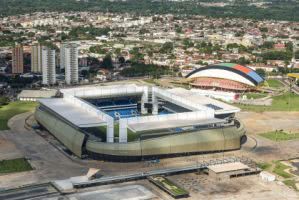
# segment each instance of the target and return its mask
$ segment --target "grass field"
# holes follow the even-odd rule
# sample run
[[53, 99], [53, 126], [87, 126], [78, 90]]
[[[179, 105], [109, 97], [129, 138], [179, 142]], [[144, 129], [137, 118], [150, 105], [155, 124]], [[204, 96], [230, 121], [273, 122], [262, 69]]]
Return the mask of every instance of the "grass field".
[[183, 188], [182, 188], [174, 183], [168, 179], [161, 176], [156, 176], [158, 177], [151, 177], [150, 180], [151, 181], [159, 187], [167, 192], [173, 196], [174, 198], [185, 197], [189, 195], [188, 191], [187, 191]]
[[242, 109], [242, 110], [249, 111], [259, 112], [268, 111], [299, 111], [299, 95], [294, 94], [289, 92], [287, 92], [282, 95], [273, 97], [273, 101], [271, 106], [261, 106], [251, 105], [233, 104], [236, 106]]
[[263, 170], [269, 170], [271, 168], [272, 164], [264, 162], [260, 163], [257, 163], [257, 166]]
[[283, 170], [285, 170], [291, 167], [288, 167], [290, 166], [285, 165], [278, 161], [276, 163], [275, 161], [275, 166], [273, 170], [274, 173], [284, 178], [289, 178], [293, 177], [293, 175], [288, 173]]
[[39, 103], [33, 102], [29, 102], [15, 101], [17, 102], [12, 102], [7, 105], [0, 107], [0, 130], [6, 130], [10, 128], [7, 125], [8, 120], [12, 117], [18, 114], [30, 111], [33, 111], [38, 104]]
[[19, 159], [8, 160], [4, 160], [0, 161], [0, 174], [4, 174], [8, 173], [19, 172], [32, 170], [32, 168], [30, 164], [28, 163], [26, 159], [22, 158], [17, 158]]
[[299, 133], [288, 133], [281, 131], [276, 131], [278, 132], [273, 131], [271, 132], [270, 132], [259, 134], [262, 136], [273, 141], [283, 141], [290, 140], [299, 139]]
[[289, 180], [284, 180], [283, 183], [288, 186], [293, 188], [294, 190], [299, 191], [299, 188], [296, 187], [296, 181], [292, 179], [287, 179]]
[[246, 93], [247, 99], [255, 99], [262, 98], [267, 96], [267, 94], [263, 93]]
[[267, 82], [269, 86], [270, 87], [274, 88], [278, 88], [283, 87], [283, 84], [278, 80], [274, 79], [270, 79], [268, 80], [267, 81]]
[[283, 183], [288, 186], [298, 191], [299, 189], [299, 188], [296, 187], [296, 180], [294, 179], [294, 175], [291, 174], [285, 171], [285, 170], [290, 168], [290, 166], [288, 166], [279, 161], [273, 161], [270, 163], [265, 162], [257, 163], [257, 166], [263, 170], [268, 171], [277, 175], [283, 178]]

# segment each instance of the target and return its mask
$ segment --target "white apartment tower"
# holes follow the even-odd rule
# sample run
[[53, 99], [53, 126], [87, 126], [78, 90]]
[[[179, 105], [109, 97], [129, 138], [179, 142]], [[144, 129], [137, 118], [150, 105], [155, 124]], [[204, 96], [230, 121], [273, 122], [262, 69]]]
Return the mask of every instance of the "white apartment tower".
[[55, 50], [48, 47], [42, 47], [42, 84], [47, 85], [51, 85], [56, 83], [56, 74], [55, 55]]
[[36, 44], [31, 47], [31, 71], [35, 73], [41, 73], [42, 71], [42, 46], [40, 44]]
[[67, 85], [73, 84], [77, 84], [79, 79], [78, 68], [78, 44], [74, 43], [64, 43], [61, 45], [60, 54], [61, 52], [60, 59], [60, 67], [61, 69], [65, 69], [65, 81]]

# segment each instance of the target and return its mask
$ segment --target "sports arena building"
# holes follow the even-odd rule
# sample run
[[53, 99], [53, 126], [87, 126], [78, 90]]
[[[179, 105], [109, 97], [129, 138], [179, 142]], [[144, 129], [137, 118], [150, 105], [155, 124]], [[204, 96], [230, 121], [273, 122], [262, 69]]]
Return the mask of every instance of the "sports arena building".
[[102, 159], [120, 161], [138, 160], [142, 158], [206, 152], [222, 151], [239, 149], [246, 140], [245, 130], [242, 124], [234, 116], [240, 109], [224, 103], [181, 88], [169, 89], [164, 89], [157, 87], [141, 86], [133, 84], [123, 85], [80, 87], [60, 90], [61, 96], [57, 98], [39, 99], [40, 104], [35, 113], [35, 117], [39, 124], [50, 132], [74, 154], [80, 157], [88, 157], [96, 159]]
[[196, 69], [187, 75], [186, 77], [192, 79], [191, 85], [195, 88], [206, 89], [211, 89], [230, 92], [242, 92], [254, 90], [265, 80], [253, 70], [251, 68], [236, 64], [230, 63], [223, 63], [211, 65]]

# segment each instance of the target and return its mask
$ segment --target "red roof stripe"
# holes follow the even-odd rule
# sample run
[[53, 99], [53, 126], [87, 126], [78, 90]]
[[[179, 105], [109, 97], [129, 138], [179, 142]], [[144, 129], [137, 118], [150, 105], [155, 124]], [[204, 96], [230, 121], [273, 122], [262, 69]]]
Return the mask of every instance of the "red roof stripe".
[[247, 74], [252, 71], [250, 68], [245, 67], [241, 65], [237, 65], [233, 67], [233, 68], [238, 70], [242, 72]]

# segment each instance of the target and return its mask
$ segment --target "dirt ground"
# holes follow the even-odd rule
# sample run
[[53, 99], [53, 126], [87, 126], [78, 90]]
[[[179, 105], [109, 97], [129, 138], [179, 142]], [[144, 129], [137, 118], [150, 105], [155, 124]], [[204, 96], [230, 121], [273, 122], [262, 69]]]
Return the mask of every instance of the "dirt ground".
[[252, 112], [241, 112], [237, 114], [237, 118], [239, 118], [244, 124], [249, 134], [254, 134], [261, 133], [278, 130], [282, 130], [294, 132], [299, 132], [299, 112], [264, 112], [260, 113]]
[[190, 193], [190, 199], [195, 199], [220, 200], [246, 200], [250, 199], [269, 200], [267, 199], [276, 200], [280, 200], [285, 199], [290, 200], [294, 200], [299, 198], [298, 193], [290, 189], [282, 184], [278, 182], [264, 182], [258, 175], [236, 178], [228, 180], [222, 181], [216, 180], [206, 175], [197, 175], [193, 173], [189, 174], [170, 176], [169, 178], [176, 182], [183, 187], [187, 189]]

